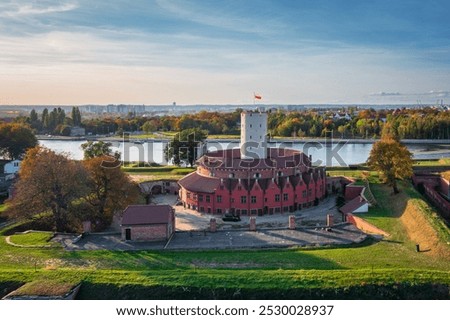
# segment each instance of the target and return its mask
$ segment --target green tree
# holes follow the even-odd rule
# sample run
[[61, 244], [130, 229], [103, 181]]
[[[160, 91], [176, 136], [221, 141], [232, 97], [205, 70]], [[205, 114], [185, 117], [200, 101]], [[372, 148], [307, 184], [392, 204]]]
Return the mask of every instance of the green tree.
[[142, 126], [142, 130], [146, 133], [148, 134], [157, 130], [157, 127], [154, 120], [147, 120]]
[[73, 107], [72, 110], [71, 115], [74, 127], [75, 126], [80, 126], [81, 124], [81, 115], [80, 111], [78, 107]]
[[204, 141], [206, 139], [207, 133], [206, 131], [195, 128], [193, 129], [187, 129], [182, 131], [174, 136], [170, 144], [166, 148], [165, 152], [166, 160], [172, 160], [174, 164], [179, 165], [182, 160], [186, 160], [192, 168], [194, 163], [197, 158], [197, 150], [203, 140]]
[[36, 137], [33, 132], [29, 126], [21, 123], [0, 123], [0, 155], [8, 159], [17, 159], [23, 156], [28, 149], [37, 146], [37, 141]]
[[30, 113], [30, 119], [31, 123], [34, 123], [38, 121], [38, 115], [36, 111], [34, 110], [36, 109], [32, 109], [32, 111]]
[[38, 146], [28, 150], [22, 163], [18, 182], [15, 185], [15, 192], [11, 202], [11, 213], [16, 217], [32, 217], [38, 214], [50, 212], [52, 217], [53, 226], [56, 231], [73, 231], [74, 229], [72, 222], [76, 219], [74, 204], [82, 196], [86, 194], [86, 186], [87, 176], [85, 171], [80, 162], [70, 160], [66, 154], [58, 154], [46, 148]]
[[97, 157], [106, 156], [111, 156], [117, 159], [121, 158], [120, 157], [120, 153], [116, 152], [114, 153], [111, 148], [112, 144], [108, 142], [100, 141], [89, 141], [87, 142], [82, 144], [81, 147], [84, 153], [84, 160], [89, 159]]
[[367, 162], [371, 169], [380, 172], [386, 183], [393, 188], [395, 194], [399, 192], [397, 185], [397, 179], [403, 179], [411, 177], [413, 172], [412, 167], [413, 162], [412, 159], [412, 155], [405, 146], [404, 146], [398, 141], [390, 136], [384, 136], [381, 140], [376, 142], [373, 146]]

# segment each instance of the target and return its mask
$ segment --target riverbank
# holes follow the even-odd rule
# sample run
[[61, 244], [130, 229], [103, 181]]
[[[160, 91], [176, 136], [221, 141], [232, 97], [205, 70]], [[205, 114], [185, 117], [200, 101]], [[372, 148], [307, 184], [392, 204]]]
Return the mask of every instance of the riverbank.
[[[329, 143], [347, 142], [354, 144], [371, 144], [380, 140], [378, 139], [346, 138], [336, 138], [331, 139], [310, 137], [295, 138], [285, 137], [270, 138], [270, 142], [275, 143], [304, 143], [311, 142], [324, 144]], [[121, 142], [125, 138], [118, 136], [103, 135], [93, 136], [73, 137], [67, 136], [37, 135], [37, 140], [50, 140], [73, 141], [81, 141], [86, 140], [90, 141]], [[437, 144], [450, 145], [450, 139], [402, 139], [401, 142], [405, 144]], [[145, 142], [164, 142], [171, 140], [168, 138], [149, 138], [141, 139], [132, 135], [126, 140], [132, 142], [136, 141]], [[206, 139], [205, 142], [233, 143], [237, 143], [241, 140], [232, 138], [214, 138], [212, 139]]]

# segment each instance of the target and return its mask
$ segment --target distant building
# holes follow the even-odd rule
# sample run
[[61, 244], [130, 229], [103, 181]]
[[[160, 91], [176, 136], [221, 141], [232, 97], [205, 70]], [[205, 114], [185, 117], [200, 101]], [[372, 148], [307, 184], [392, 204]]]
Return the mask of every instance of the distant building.
[[122, 240], [130, 241], [165, 241], [169, 239], [175, 231], [175, 213], [173, 208], [168, 205], [129, 205], [123, 213], [121, 226], [122, 236]]
[[75, 127], [71, 127], [70, 137], [71, 136], [83, 136], [87, 133], [85, 133], [85, 129], [81, 127], [73, 126]]
[[18, 172], [20, 168], [21, 161], [19, 160], [14, 160], [10, 162], [9, 162], [4, 165], [4, 173], [7, 174], [14, 174], [18, 173]]

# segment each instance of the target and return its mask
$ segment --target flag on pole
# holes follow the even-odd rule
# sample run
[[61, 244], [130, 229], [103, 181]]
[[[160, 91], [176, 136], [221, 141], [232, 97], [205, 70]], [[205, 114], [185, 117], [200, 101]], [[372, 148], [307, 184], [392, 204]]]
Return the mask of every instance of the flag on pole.
[[258, 100], [262, 99], [261, 95], [258, 95], [254, 93], [254, 99], [258, 99]]

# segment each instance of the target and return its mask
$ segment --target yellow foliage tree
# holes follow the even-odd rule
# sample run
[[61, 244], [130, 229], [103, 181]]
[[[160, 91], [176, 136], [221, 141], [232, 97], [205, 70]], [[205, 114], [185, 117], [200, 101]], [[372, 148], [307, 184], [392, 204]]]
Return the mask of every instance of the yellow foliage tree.
[[412, 167], [413, 162], [412, 159], [412, 155], [407, 148], [398, 141], [390, 136], [384, 136], [381, 140], [376, 142], [373, 146], [368, 159], [367, 163], [371, 169], [380, 172], [388, 185], [393, 187], [394, 193], [399, 193], [397, 185], [397, 179], [403, 179], [411, 177], [413, 172]]

